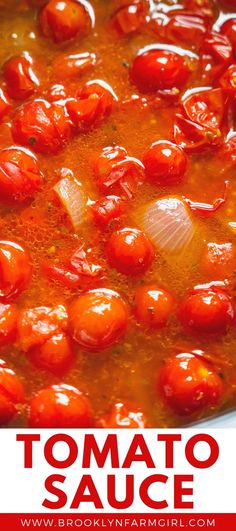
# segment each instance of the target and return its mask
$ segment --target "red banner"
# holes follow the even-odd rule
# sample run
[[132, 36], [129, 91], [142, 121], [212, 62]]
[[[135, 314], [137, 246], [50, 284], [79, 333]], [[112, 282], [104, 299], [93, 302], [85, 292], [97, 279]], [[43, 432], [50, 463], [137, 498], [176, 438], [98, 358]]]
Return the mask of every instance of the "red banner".
[[150, 529], [169, 530], [173, 529], [175, 531], [207, 529], [217, 531], [232, 530], [236, 528], [236, 514], [156, 514], [92, 514], [42, 514], [0, 514], [0, 531], [21, 531], [25, 529], [29, 531], [40, 529], [43, 530], [53, 529], [53, 531], [60, 531], [69, 529], [70, 531], [90, 529], [92, 530], [101, 529], [122, 529], [131, 530], [148, 528]]

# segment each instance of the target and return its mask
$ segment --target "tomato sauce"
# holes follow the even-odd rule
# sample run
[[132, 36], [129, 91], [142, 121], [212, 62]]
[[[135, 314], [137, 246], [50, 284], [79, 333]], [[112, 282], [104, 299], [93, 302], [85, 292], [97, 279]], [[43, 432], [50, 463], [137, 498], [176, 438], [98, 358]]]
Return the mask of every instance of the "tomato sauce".
[[[194, 0], [170, 1], [120, 0], [81, 2], [74, 1], [2, 1], [0, 5], [1, 63], [0, 105], [0, 240], [22, 247], [24, 254], [0, 242], [0, 329], [1, 358], [0, 377], [0, 421], [2, 426], [117, 427], [172, 427], [181, 426], [236, 406], [236, 334], [235, 311], [236, 236], [235, 175], [236, 153], [236, 119], [235, 115], [236, 75], [235, 65], [236, 15], [232, 1]], [[54, 401], [64, 393], [69, 405], [61, 414]], [[156, 202], [166, 198], [172, 199], [168, 206]], [[18, 381], [8, 383], [6, 370]], [[57, 4], [64, 4], [64, 17], [60, 15]], [[169, 220], [162, 214], [172, 208]], [[23, 385], [24, 393], [14, 388]]]

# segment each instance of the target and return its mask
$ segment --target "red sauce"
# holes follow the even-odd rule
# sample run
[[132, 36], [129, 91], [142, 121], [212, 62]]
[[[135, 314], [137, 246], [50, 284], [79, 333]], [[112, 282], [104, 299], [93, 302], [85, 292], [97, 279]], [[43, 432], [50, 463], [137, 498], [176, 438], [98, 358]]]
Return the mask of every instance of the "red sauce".
[[232, 0], [191, 0], [156, 2], [145, 0], [80, 1], [0, 0], [1, 49], [0, 118], [0, 426], [44, 427], [178, 427], [236, 406], [236, 325], [235, 321], [236, 227], [235, 195], [236, 133], [235, 99], [236, 95], [236, 14]]

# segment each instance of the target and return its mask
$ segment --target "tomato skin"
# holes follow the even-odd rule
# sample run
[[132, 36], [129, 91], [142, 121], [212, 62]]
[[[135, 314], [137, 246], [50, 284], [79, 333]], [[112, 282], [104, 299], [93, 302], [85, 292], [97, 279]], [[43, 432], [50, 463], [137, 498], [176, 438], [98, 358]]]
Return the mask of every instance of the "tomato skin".
[[139, 275], [144, 273], [150, 266], [154, 257], [154, 252], [152, 244], [145, 234], [145, 233], [137, 229], [129, 228], [124, 228], [124, 229], [114, 232], [111, 236], [108, 242], [106, 252], [107, 250], [107, 255], [110, 265], [125, 275]]
[[171, 294], [155, 285], [147, 285], [145, 286], [141, 286], [136, 289], [134, 300], [135, 310], [135, 314], [138, 320], [142, 325], [155, 329], [160, 329], [166, 326], [174, 308], [174, 300]]
[[184, 116], [178, 112], [175, 117], [173, 136], [176, 143], [185, 151], [189, 153], [200, 152], [207, 147], [214, 147], [222, 142], [222, 137], [221, 133], [219, 129], [213, 130], [192, 121], [188, 119]]
[[121, 216], [123, 208], [122, 209], [123, 203], [122, 199], [118, 196], [107, 196], [97, 201], [91, 206], [91, 208], [94, 218], [97, 223], [104, 226], [114, 219], [118, 218]]
[[233, 60], [233, 51], [231, 43], [226, 35], [216, 32], [212, 31], [207, 34], [203, 40], [202, 45], [200, 49], [202, 69], [203, 75], [203, 79], [205, 79], [207, 84], [211, 84], [223, 73], [225, 69]]
[[236, 268], [236, 250], [234, 245], [230, 242], [219, 244], [211, 242], [206, 247], [202, 256], [201, 263], [201, 271], [209, 278], [214, 279], [225, 279], [232, 275]]
[[151, 181], [155, 184], [162, 185], [177, 184], [181, 182], [187, 169], [187, 158], [183, 151], [176, 145], [170, 142], [164, 141], [158, 141], [149, 148], [144, 155], [143, 160], [146, 174]]
[[26, 251], [19, 245], [10, 241], [0, 241], [0, 269], [1, 273], [0, 288], [0, 301], [6, 302], [14, 300], [25, 288], [28, 284], [31, 278], [31, 268], [30, 259]]
[[34, 151], [49, 154], [54, 154], [61, 150], [72, 137], [73, 131], [73, 125], [66, 110], [66, 106], [50, 103], [42, 99], [37, 99], [33, 101], [25, 104], [16, 111], [13, 121], [12, 128], [12, 136], [15, 141], [32, 148]]
[[66, 309], [63, 305], [59, 305], [52, 307], [43, 306], [19, 311], [17, 326], [18, 328], [18, 343], [19, 347], [24, 353], [34, 348], [39, 348], [44, 345], [46, 341], [59, 334], [67, 331], [68, 321], [68, 315]]
[[170, 89], [174, 87], [180, 88], [184, 86], [189, 76], [190, 72], [184, 59], [182, 56], [174, 52], [154, 48], [147, 51], [142, 52], [135, 57], [130, 72], [131, 79], [136, 86], [143, 92], [152, 92], [158, 90]]
[[236, 18], [230, 18], [224, 22], [220, 28], [220, 31], [227, 36], [233, 46], [234, 56], [236, 55]]
[[31, 198], [40, 187], [42, 183], [42, 175], [36, 157], [29, 151], [23, 148], [11, 146], [11, 147], [0, 150], [0, 189], [1, 201], [10, 203], [12, 202], [21, 203]]
[[78, 342], [83, 347], [91, 351], [102, 350], [116, 343], [124, 334], [126, 330], [128, 322], [128, 308], [125, 302], [119, 294], [109, 289], [96, 289], [84, 293], [72, 303], [69, 309], [69, 329], [74, 340]]
[[1, 88], [0, 89], [0, 120], [7, 114], [11, 106], [11, 104], [7, 95], [5, 91]]
[[95, 66], [96, 62], [96, 55], [93, 53], [84, 52], [86, 53], [75, 54], [69, 55], [62, 54], [56, 57], [53, 63], [53, 74], [61, 79], [66, 79], [70, 78], [79, 77], [85, 73], [89, 71]]
[[216, 132], [220, 129], [222, 123], [227, 100], [222, 89], [220, 87], [215, 89], [205, 90], [194, 93], [183, 99], [183, 108], [188, 119], [201, 126], [205, 127], [211, 131]]
[[121, 6], [113, 15], [111, 21], [111, 27], [115, 29], [117, 33], [121, 36], [128, 35], [135, 32], [139, 30], [141, 26], [145, 21], [145, 11], [144, 7], [143, 2], [129, 3], [127, 1], [127, 5]]
[[218, 81], [219, 86], [223, 88], [223, 89], [227, 89], [227, 92], [231, 95], [235, 96], [236, 86], [236, 64], [231, 64], [225, 71], [221, 76]]
[[40, 390], [31, 400], [30, 405], [28, 423], [29, 427], [34, 428], [90, 428], [93, 424], [93, 418], [89, 402], [85, 396], [76, 388], [65, 384], [59, 384]]
[[94, 163], [94, 173], [96, 182], [98, 187], [101, 192], [106, 193], [109, 189], [116, 191], [122, 192], [130, 199], [132, 198], [138, 187], [142, 185], [145, 180], [144, 166], [139, 160], [133, 157], [129, 157], [125, 148], [118, 146], [108, 146], [103, 149], [101, 153], [96, 159]]
[[224, 386], [222, 380], [210, 363], [202, 357], [191, 353], [182, 353], [167, 359], [164, 365], [161, 369], [158, 379], [158, 390], [160, 390], [164, 400], [174, 413], [181, 416], [195, 414], [200, 412], [207, 408], [217, 406], [222, 398]]
[[28, 356], [31, 362], [38, 367], [49, 371], [56, 375], [60, 375], [65, 373], [69, 368], [73, 360], [73, 352], [71, 342], [65, 333], [59, 333], [61, 334], [54, 335], [48, 339], [40, 346], [33, 349], [29, 351]]
[[16, 100], [23, 100], [27, 98], [33, 94], [39, 86], [39, 81], [33, 70], [33, 61], [29, 54], [22, 54], [22, 55], [10, 58], [4, 65], [3, 70], [8, 92], [11, 97]]
[[3, 360], [0, 360], [0, 425], [2, 426], [8, 423], [14, 416], [17, 412], [17, 405], [25, 401], [24, 390], [21, 382], [18, 377], [13, 370], [11, 370]]
[[199, 47], [203, 39], [207, 32], [207, 25], [205, 17], [200, 14], [190, 13], [191, 14], [185, 13], [180, 12], [171, 16], [169, 21], [166, 27], [165, 36], [170, 40], [179, 44], [180, 42], [185, 44], [194, 46], [195, 47]]
[[50, 0], [42, 10], [39, 17], [39, 25], [42, 32], [45, 37], [50, 37], [57, 43], [63, 42], [71, 39], [78, 35], [81, 37], [85, 36], [88, 32], [91, 26], [91, 22], [89, 14], [82, 2], [71, 0], [65, 0], [62, 2], [58, 0]]
[[4, 304], [0, 303], [0, 346], [1, 346], [13, 343], [16, 337], [17, 327], [17, 309], [15, 305], [11, 304]]
[[147, 427], [147, 422], [145, 417], [142, 411], [127, 404], [120, 402], [114, 405], [109, 415], [104, 418], [100, 419], [99, 426], [97, 427], [102, 427], [106, 429], [112, 429], [110, 428], [119, 429], [142, 429]]
[[184, 299], [180, 305], [179, 310], [179, 318], [183, 326], [197, 332], [206, 333], [225, 333], [229, 326], [233, 324], [235, 314], [231, 299], [225, 292], [209, 290], [197, 290], [193, 292]]

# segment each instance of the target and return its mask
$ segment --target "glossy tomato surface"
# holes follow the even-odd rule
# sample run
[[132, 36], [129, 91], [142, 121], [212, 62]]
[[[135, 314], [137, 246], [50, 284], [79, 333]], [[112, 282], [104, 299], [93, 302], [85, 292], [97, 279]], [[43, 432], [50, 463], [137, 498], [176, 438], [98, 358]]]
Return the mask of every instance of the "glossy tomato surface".
[[0, 397], [0, 425], [12, 427], [53, 428], [177, 428], [236, 407], [236, 308], [235, 285], [236, 263], [236, 5], [234, 0], [62, 0], [9, 0], [0, 2]]

